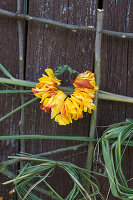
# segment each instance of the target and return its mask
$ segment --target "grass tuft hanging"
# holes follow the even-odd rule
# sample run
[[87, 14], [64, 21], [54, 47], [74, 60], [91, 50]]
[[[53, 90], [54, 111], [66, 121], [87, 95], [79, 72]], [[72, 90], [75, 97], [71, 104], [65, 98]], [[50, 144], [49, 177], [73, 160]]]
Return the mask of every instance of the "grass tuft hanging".
[[[133, 122], [127, 121], [129, 122], [123, 122], [115, 124], [111, 126], [106, 130], [105, 130], [104, 134], [102, 138], [102, 151], [105, 163], [106, 170], [108, 174], [108, 178], [110, 183], [110, 188], [113, 195], [114, 196], [120, 199], [133, 199], [133, 188], [129, 188], [128, 185], [128, 181], [127, 181], [122, 168], [122, 162], [123, 156], [128, 145], [132, 146], [133, 145], [133, 141], [131, 139], [133, 135]], [[122, 146], [125, 142], [126, 140], [126, 143], [124, 148], [122, 151]], [[109, 145], [110, 141], [113, 144]]]

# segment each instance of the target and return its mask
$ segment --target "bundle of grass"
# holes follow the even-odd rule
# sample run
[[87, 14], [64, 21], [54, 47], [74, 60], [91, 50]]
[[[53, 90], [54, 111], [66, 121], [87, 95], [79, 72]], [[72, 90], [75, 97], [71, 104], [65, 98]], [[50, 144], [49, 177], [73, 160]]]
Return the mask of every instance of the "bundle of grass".
[[[133, 121], [129, 121], [129, 119], [127, 122], [123, 122], [115, 124], [111, 126], [106, 130], [105, 131], [102, 140], [102, 150], [105, 163], [105, 166], [107, 171], [110, 184], [110, 188], [113, 195], [118, 198], [121, 199], [133, 199], [133, 188], [129, 188], [128, 185], [128, 183], [124, 174], [122, 167], [122, 159], [125, 152], [127, 146], [133, 146], [133, 140], [131, 140], [131, 139], [133, 135]], [[124, 145], [124, 147], [122, 150], [122, 145]], [[110, 146], [109, 143], [112, 143]]]
[[[19, 172], [18, 176], [14, 179], [4, 183], [5, 184], [3, 185], [8, 184], [13, 182], [15, 186], [14, 191], [16, 191], [20, 199], [25, 200], [40, 200], [42, 199], [34, 194], [34, 190], [38, 191], [52, 197], [53, 199], [64, 200], [72, 200], [76, 199], [81, 200], [92, 200], [96, 198], [96, 195], [100, 195], [98, 183], [96, 179], [92, 176], [88, 170], [79, 167], [71, 163], [67, 162], [59, 161], [55, 161], [43, 158], [38, 156], [23, 154], [19, 154], [19, 155], [14, 158], [16, 158], [22, 161], [28, 161], [28, 162], [23, 169]], [[54, 172], [54, 169], [58, 167], [64, 170], [69, 175], [73, 182], [73, 187], [72, 189], [66, 197], [61, 197], [48, 182], [48, 178], [52, 176]], [[38, 187], [39, 183], [44, 183], [50, 191], [46, 191], [44, 188]], [[89, 186], [90, 184], [92, 193], [88, 193], [87, 188], [86, 190], [88, 184]]]

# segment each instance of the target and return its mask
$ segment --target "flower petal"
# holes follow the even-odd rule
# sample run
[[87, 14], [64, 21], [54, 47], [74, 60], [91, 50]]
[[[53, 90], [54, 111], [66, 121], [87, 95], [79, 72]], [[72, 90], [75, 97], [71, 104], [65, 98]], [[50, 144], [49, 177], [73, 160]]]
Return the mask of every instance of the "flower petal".
[[48, 68], [46, 69], [45, 70], [45, 71], [49, 77], [54, 77], [54, 74], [52, 69]]
[[75, 87], [80, 88], [85, 88], [94, 89], [94, 88], [90, 83], [88, 80], [84, 79], [78, 79], [80, 80], [76, 81], [73, 83]]
[[65, 116], [63, 116], [60, 114], [55, 117], [55, 121], [58, 122], [59, 125], [68, 125], [66, 124], [73, 123]]
[[52, 107], [51, 112], [51, 119], [52, 119], [58, 114], [61, 112], [61, 108], [65, 99], [67, 96], [68, 95], [65, 95], [62, 91], [58, 91], [58, 93], [55, 97], [53, 103], [54, 104], [56, 104], [56, 106]]

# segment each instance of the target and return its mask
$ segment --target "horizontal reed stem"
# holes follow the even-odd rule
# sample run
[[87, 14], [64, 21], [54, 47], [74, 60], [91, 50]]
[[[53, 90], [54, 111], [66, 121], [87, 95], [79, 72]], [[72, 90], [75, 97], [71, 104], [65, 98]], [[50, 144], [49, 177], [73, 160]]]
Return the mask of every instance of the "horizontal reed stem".
[[129, 103], [133, 103], [133, 97], [123, 96], [125, 95], [120, 95], [108, 92], [107, 92], [100, 90], [99, 89], [98, 96], [99, 99], [107, 100], [116, 101]]
[[68, 24], [56, 21], [50, 19], [42, 18], [31, 16], [24, 14], [20, 14], [8, 11], [1, 9], [0, 10], [0, 15], [8, 17], [17, 19], [22, 20], [33, 21], [39, 23], [45, 24], [53, 26], [60, 28], [71, 30], [74, 32], [79, 31], [83, 31], [94, 32], [95, 30], [94, 26], [78, 26], [70, 24]]
[[[115, 101], [130, 103], [133, 103], [133, 97], [123, 96], [125, 95], [120, 95], [108, 92], [107, 92], [100, 90], [98, 92], [98, 97], [99, 99]], [[23, 80], [17, 79], [11, 78], [13, 79], [4, 78], [0, 78], [0, 83], [5, 83], [9, 84], [22, 86], [31, 87], [35, 88], [36, 84], [35, 82], [31, 82]], [[59, 86], [58, 89], [63, 91], [65, 93], [69, 95], [74, 92], [74, 88], [70, 87], [63, 87]], [[12, 90], [4, 90], [2, 91], [1, 89], [0, 93], [20, 93], [33, 92], [30, 90], [16, 90], [16, 92]]]
[[[34, 22], [45, 24], [57, 27], [57, 28], [61, 28], [69, 30], [72, 30], [74, 32], [80, 31], [95, 32], [96, 30], [94, 26], [81, 26], [69, 24], [64, 23], [57, 21], [44, 18], [42, 18], [31, 16], [24, 14], [20, 14], [8, 11], [1, 9], [0, 10], [0, 15], [21, 20], [33, 21]], [[121, 32], [106, 30], [102, 30], [102, 32], [104, 35], [113, 36], [111, 37], [116, 37], [124, 39], [129, 38], [133, 38], [133, 33]]]
[[0, 94], [4, 94], [17, 93], [32, 93], [32, 90], [0, 90]]
[[35, 82], [31, 82], [23, 80], [12, 78], [13, 79], [4, 78], [0, 78], [0, 83], [4, 83], [9, 84], [22, 86], [31, 87], [35, 87], [36, 85], [36, 83]]
[[72, 136], [59, 136], [43, 135], [11, 135], [13, 136], [9, 135], [11, 136], [0, 136], [0, 140], [13, 140], [28, 139], [43, 139], [47, 140], [50, 139], [55, 140], [53, 139], [58, 140], [68, 140], [73, 141], [71, 140], [78, 141], [93, 141], [95, 142], [96, 140], [92, 138], [88, 137]]

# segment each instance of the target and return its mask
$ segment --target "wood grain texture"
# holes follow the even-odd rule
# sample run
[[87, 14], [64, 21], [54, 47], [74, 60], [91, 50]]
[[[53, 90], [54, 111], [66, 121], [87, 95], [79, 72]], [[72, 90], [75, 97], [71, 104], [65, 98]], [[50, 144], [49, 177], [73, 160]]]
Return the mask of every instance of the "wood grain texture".
[[[93, 70], [94, 42], [94, 36], [92, 33], [88, 34], [80, 33], [74, 33], [74, 32], [37, 24], [35, 23], [29, 22], [28, 29], [27, 63], [26, 68], [26, 76], [27, 80], [32, 80], [37, 81], [46, 68], [50, 67], [53, 69], [60, 65], [66, 64], [72, 67], [80, 72], [87, 70], [85, 69]], [[77, 1], [77, 5], [74, 1], [57, 0], [59, 1], [48, 1], [37, 1], [29, 4], [29, 15], [44, 17], [62, 22], [79, 25], [95, 25], [96, 0], [93, 4], [88, 1]], [[26, 129], [27, 134], [39, 134], [62, 135], [80, 135], [87, 136], [89, 128], [89, 115], [87, 115], [82, 119], [72, 123], [71, 125], [65, 126], [60, 126], [52, 120], [50, 118], [50, 114], [46, 114], [39, 109], [39, 101], [31, 106], [26, 112]], [[77, 142], [64, 141], [43, 141], [32, 141], [26, 148], [28, 153], [39, 153], [56, 149], [64, 147], [71, 145], [77, 144]], [[64, 198], [70, 189], [72, 185], [69, 179], [64, 177], [64, 173], [57, 170], [51, 181], [55, 188]], [[76, 153], [70, 152], [63, 154], [58, 155], [50, 157], [57, 160], [66, 158], [65, 160], [72, 162], [81, 166], [85, 166], [86, 154], [86, 147], [79, 150], [81, 151], [76, 151]], [[67, 75], [67, 72], [61, 77], [63, 85], [70, 85]], [[74, 154], [79, 154], [77, 156]]]
[[[6, 67], [6, 69], [15, 77], [19, 76], [18, 75], [18, 71], [17, 67], [18, 63], [17, 57], [18, 55], [18, 51], [17, 42], [18, 44], [17, 35], [17, 22], [14, 20], [7, 19], [0, 17], [0, 41], [1, 39], [0, 46], [0, 61], [2, 65]], [[6, 135], [19, 134], [19, 131], [17, 123], [18, 123], [19, 113], [16, 113], [16, 114], [2, 122], [0, 125], [0, 135]], [[17, 99], [18, 95], [3, 94], [1, 95], [0, 96], [0, 106], [1, 116], [5, 115], [18, 105], [20, 103]], [[18, 150], [18, 142], [14, 141], [10, 142], [11, 141], [6, 141], [2, 142], [1, 140], [0, 144], [1, 148], [0, 149], [0, 161], [7, 160], [8, 155], [15, 154]], [[7, 179], [6, 177], [1, 174], [0, 175], [0, 196], [3, 196], [5, 200], [11, 199], [15, 199], [16, 197], [15, 195], [11, 196], [9, 196], [9, 191], [12, 189], [13, 185], [12, 185], [5, 187], [2, 186], [2, 182], [6, 181]], [[1, 1], [0, 4], [0, 8], [5, 9], [12, 11], [16, 11], [16, 6], [14, 3], [14, 6], [8, 2], [8, 6], [5, 2], [6, 1]], [[16, 166], [10, 168], [12, 171], [16, 173]], [[1, 85], [0, 86], [1, 89], [5, 89], [7, 88]], [[0, 75], [3, 76], [2, 72], [0, 72]]]
[[17, 10], [17, 5], [16, 0], [1, 0], [0, 3], [0, 8], [6, 10], [14, 12], [18, 11]]
[[[100, 89], [118, 94], [127, 95], [133, 97], [133, 91], [131, 87], [133, 83], [133, 76], [132, 71], [133, 67], [133, 62], [131, 54], [132, 54], [132, 41], [127, 39], [126, 40], [114, 38], [113, 37], [103, 36], [102, 45], [102, 61], [101, 78], [101, 82]], [[105, 12], [104, 21], [104, 29], [109, 30], [119, 31], [126, 32], [133, 32], [132, 25], [132, 14], [131, 10], [133, 9], [133, 4], [129, 1], [120, 1], [108, 0], [104, 2], [104, 8]], [[105, 101], [99, 100], [98, 115], [97, 126], [106, 126], [110, 124], [119, 122], [124, 121], [128, 116], [133, 117], [131, 113], [132, 105], [121, 103], [109, 101]], [[132, 178], [132, 172], [131, 167], [133, 162], [131, 158], [131, 154], [132, 148], [128, 148], [123, 158], [122, 165], [127, 179]], [[101, 179], [100, 182], [102, 186], [101, 192], [105, 197], [109, 188], [108, 181]], [[101, 135], [105, 127], [101, 128], [98, 128], [98, 134]], [[111, 200], [118, 199], [112, 197], [111, 192], [108, 199]], [[105, 172], [102, 165], [99, 167], [99, 171]], [[131, 182], [129, 185], [131, 186]]]
[[[13, 20], [9, 18], [1, 17], [0, 18], [0, 63], [14, 76], [12, 77], [18, 78], [19, 74], [18, 57], [18, 31], [17, 20]], [[13, 115], [0, 123], [0, 135], [15, 135], [19, 134], [19, 128], [20, 112], [18, 112]], [[0, 106], [1, 116], [5, 115], [6, 114], [20, 105], [20, 95], [18, 94], [1, 94], [0, 97]], [[1, 141], [0, 144], [1, 148], [0, 149], [0, 161], [8, 160], [7, 159], [9, 155], [14, 155], [19, 152], [19, 141], [10, 141], [6, 140], [8, 141]], [[16, 194], [12, 195], [9, 195], [9, 191], [13, 189], [13, 185], [4, 186], [1, 184], [9, 179], [5, 178], [7, 177], [0, 174], [0, 196], [3, 196], [4, 199], [7, 200], [11, 199], [12, 200], [16, 199]], [[12, 1], [7, 0], [5, 1], [1, 0], [3, 1], [0, 1], [0, 8], [3, 9], [11, 11], [16, 12], [17, 8], [17, 4], [15, 0], [10, 0]], [[18, 166], [17, 165], [13, 165], [8, 168], [13, 172], [17, 174], [17, 170]], [[0, 85], [0, 89], [9, 89], [9, 88], [3, 85]], [[0, 70], [0, 76], [5, 77], [2, 73]], [[14, 88], [14, 86], [10, 85], [10, 87]]]
[[[50, 67], [55, 70], [60, 65], [66, 64], [81, 72], [87, 69], [93, 71], [94, 45], [95, 35], [91, 33], [74, 32], [32, 22], [28, 22], [26, 65], [26, 79], [32, 81], [37, 81], [46, 68]], [[124, 95], [133, 96], [133, 58], [132, 54], [133, 50], [133, 43], [131, 39], [120, 39], [107, 36], [103, 36], [102, 43], [102, 57], [101, 84], [100, 89], [110, 92]], [[30, 1], [29, 2], [29, 15], [56, 20], [62, 22], [78, 25], [90, 25], [95, 26], [96, 22], [96, 17], [97, 1], [83, 0], [55, 0], [57, 1], [42, 0]], [[85, 115], [83, 119], [74, 122], [70, 125], [62, 127], [50, 119], [50, 114], [46, 114], [40, 110], [40, 103], [38, 101], [28, 106], [25, 112], [25, 126], [26, 134], [34, 134], [87, 136], [89, 129], [89, 115]], [[0, 62], [18, 79], [18, 44], [17, 21], [10, 18], [0, 17]], [[105, 16], [104, 17], [104, 29], [125, 32], [133, 32], [133, 15], [131, 11], [133, 10], [133, 2], [129, 0], [122, 1], [114, 0], [106, 0], [104, 3]], [[105, 126], [116, 122], [123, 121], [128, 117], [133, 119], [133, 110], [132, 105], [121, 103], [105, 101], [99, 100], [97, 126]], [[26, 152], [34, 154], [45, 152], [76, 144], [79, 142], [62, 141], [26, 140]], [[54, 186], [55, 190], [60, 193], [63, 197], [67, 195], [72, 186], [70, 179], [62, 170], [55, 170], [55, 174], [50, 179], [50, 184]], [[83, 147], [75, 152], [71, 151], [50, 156], [51, 159], [60, 160], [65, 160], [76, 164], [85, 168], [87, 148]], [[20, 117], [20, 113], [18, 112], [0, 124], [1, 135], [19, 134], [19, 129], [18, 124]], [[20, 105], [20, 95], [0, 95], [0, 106], [1, 114], [3, 115]], [[0, 159], [5, 160], [9, 154], [14, 156], [19, 150], [19, 143], [16, 141], [1, 141]], [[127, 179], [133, 178], [133, 173], [132, 148], [128, 148], [123, 159], [123, 165]], [[16, 12], [17, 6], [15, 0], [0, 0], [0, 8], [11, 11]], [[7, 195], [13, 186], [4, 187], [0, 184], [0, 195], [7, 199], [16, 199], [16, 196]], [[93, 164], [93, 169], [102, 173], [106, 173], [102, 163], [103, 161], [100, 156]], [[99, 178], [101, 186], [101, 192], [105, 198], [109, 187], [107, 180]], [[63, 85], [71, 85], [67, 77], [67, 72], [61, 77]], [[25, 102], [34, 97], [32, 95], [25, 95]], [[6, 180], [6, 177], [0, 175], [0, 183]], [[97, 129], [99, 135], [103, 133], [104, 128]], [[11, 168], [15, 173], [18, 166], [12, 166]], [[128, 185], [132, 188], [133, 181], [131, 180]], [[51, 198], [40, 196], [44, 199], [50, 200]], [[115, 200], [110, 194], [109, 200]], [[6, 87], [1, 86], [2, 90]]]

